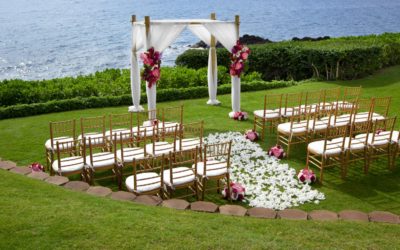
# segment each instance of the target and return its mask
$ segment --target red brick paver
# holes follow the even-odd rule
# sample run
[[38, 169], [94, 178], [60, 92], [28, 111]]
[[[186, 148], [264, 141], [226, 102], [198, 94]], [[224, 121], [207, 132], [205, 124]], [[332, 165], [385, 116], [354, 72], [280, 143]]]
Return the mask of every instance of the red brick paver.
[[400, 223], [400, 219], [399, 216], [389, 212], [381, 211], [374, 211], [368, 214], [371, 222], [383, 222], [387, 223], [398, 224]]
[[276, 211], [272, 209], [259, 207], [254, 207], [256, 208], [252, 208], [248, 209], [247, 214], [251, 217], [262, 218], [275, 219], [277, 215], [277, 213]]
[[162, 199], [157, 196], [145, 195], [140, 195], [139, 197], [138, 195], [134, 201], [135, 202], [146, 205], [153, 206], [157, 206], [162, 203]]
[[10, 172], [22, 175], [26, 175], [31, 173], [33, 171], [30, 168], [26, 167], [17, 167], [13, 168], [9, 170]]
[[196, 201], [196, 202], [191, 203], [191, 210], [195, 211], [204, 212], [208, 212], [213, 213], [217, 211], [218, 207], [217, 205], [211, 202], [200, 201]]
[[88, 189], [87, 188], [86, 193], [97, 196], [104, 197], [105, 197], [111, 194], [112, 192], [113, 191], [109, 188], [101, 186], [92, 186]]
[[44, 172], [42, 172], [32, 171], [29, 175], [28, 173], [28, 177], [35, 179], [41, 180], [45, 180], [45, 179], [49, 178], [49, 174]]
[[72, 190], [77, 191], [86, 191], [90, 187], [88, 183], [81, 181], [71, 181], [67, 183], [63, 186], [65, 187]]
[[132, 193], [124, 191], [116, 191], [118, 192], [113, 192], [110, 196], [110, 198], [117, 200], [133, 201], [136, 197], [136, 195]]
[[226, 215], [241, 216], [245, 216], [248, 210], [243, 207], [238, 205], [223, 205], [219, 207], [219, 209], [220, 213]]
[[369, 218], [367, 213], [362, 212], [354, 210], [344, 210], [340, 212], [339, 213], [339, 218], [343, 220], [356, 221], [358, 221], [369, 222]]
[[170, 199], [168, 200], [164, 200], [161, 205], [164, 207], [173, 208], [173, 209], [182, 210], [188, 209], [188, 208], [190, 205], [190, 203], [185, 200], [181, 199]]
[[331, 211], [325, 210], [313, 210], [315, 211], [311, 211], [308, 216], [310, 220], [321, 220], [328, 221], [338, 220], [338, 214]]
[[51, 176], [45, 180], [46, 182], [56, 185], [60, 186], [65, 184], [69, 182], [69, 179], [67, 177], [63, 176], [59, 176], [55, 175], [57, 176]]
[[301, 210], [297, 209], [286, 209], [278, 212], [278, 218], [284, 219], [297, 220], [307, 220], [307, 213]]

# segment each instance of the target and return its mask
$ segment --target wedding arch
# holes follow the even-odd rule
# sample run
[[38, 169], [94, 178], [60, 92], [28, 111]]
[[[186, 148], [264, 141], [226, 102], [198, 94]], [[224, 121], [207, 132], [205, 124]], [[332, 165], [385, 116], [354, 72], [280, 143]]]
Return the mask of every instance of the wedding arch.
[[[151, 48], [161, 53], [175, 40], [186, 27], [199, 38], [209, 46], [208, 73], [208, 85], [209, 99], [207, 104], [212, 105], [217, 105], [221, 103], [217, 100], [217, 63], [216, 44], [218, 40], [224, 47], [230, 51], [232, 50], [239, 38], [239, 29], [240, 21], [239, 16], [235, 16], [235, 21], [217, 21], [213, 12], [210, 19], [176, 20], [150, 20], [150, 16], [145, 16], [144, 21], [136, 21], [136, 16], [132, 16], [131, 20], [132, 26], [131, 74], [131, 87], [133, 106], [128, 107], [130, 112], [139, 112], [144, 110], [140, 103], [141, 94], [140, 73], [138, 58], [138, 52], [141, 50], [147, 50]], [[240, 112], [240, 76], [231, 76], [232, 87], [231, 94], [232, 110], [230, 116], [235, 112]], [[146, 83], [146, 90], [148, 106], [148, 110], [152, 110], [156, 109], [156, 84], [150, 85]]]

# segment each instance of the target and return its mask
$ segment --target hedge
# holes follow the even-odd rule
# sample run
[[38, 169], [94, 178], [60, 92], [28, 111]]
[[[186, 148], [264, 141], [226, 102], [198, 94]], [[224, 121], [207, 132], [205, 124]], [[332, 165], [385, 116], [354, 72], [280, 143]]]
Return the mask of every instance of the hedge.
[[[119, 96], [110, 96], [100, 97], [94, 96], [86, 98], [81, 98], [81, 97], [64, 100], [56, 100], [43, 103], [27, 104], [22, 104], [5, 107], [0, 107], [0, 120], [3, 119], [36, 115], [49, 113], [92, 108], [108, 107], [113, 106], [132, 105], [131, 95], [121, 95]], [[187, 99], [200, 98], [208, 96], [208, 88], [204, 86], [197, 87], [193, 87], [180, 89], [165, 89], [157, 90], [157, 102], [163, 102]], [[272, 82], [256, 81], [245, 83], [244, 81], [241, 85], [241, 91], [243, 92], [264, 90], [291, 86], [297, 83], [293, 81], [274, 81]], [[225, 84], [218, 87], [218, 94], [229, 94], [231, 91], [231, 84]], [[146, 94], [142, 92], [141, 99], [141, 103], [146, 103], [147, 99]]]
[[[130, 80], [130, 70], [124, 69], [106, 69], [106, 70], [85, 76], [59, 78], [50, 80], [30, 81], [26, 81], [17, 79], [13, 80], [5, 80], [0, 82], [0, 107], [9, 106], [19, 104], [26, 104], [41, 103], [54, 100], [61, 100], [79, 97], [85, 98], [91, 96], [101, 97], [126, 95], [131, 93]], [[161, 78], [158, 84], [157, 90], [173, 88], [182, 88], [202, 86], [207, 86], [207, 68], [194, 69], [181, 67], [162, 67], [161, 74]], [[218, 84], [221, 85], [230, 83], [230, 76], [227, 68], [223, 66], [218, 66]], [[253, 73], [243, 76], [243, 81], [261, 80], [261, 74]], [[145, 92], [145, 83], [142, 81], [142, 91]]]
[[[249, 72], [256, 71], [261, 73], [264, 81], [276, 79], [285, 80], [302, 80], [312, 78], [327, 80], [344, 80], [360, 78], [370, 74], [384, 67], [400, 64], [400, 33], [386, 33], [381, 35], [374, 35], [354, 37], [346, 37], [329, 39], [320, 41], [288, 41], [248, 46], [252, 49], [246, 67]], [[179, 56], [176, 60], [176, 65], [197, 69], [207, 65], [207, 50], [189, 50]], [[229, 52], [225, 49], [217, 49], [218, 64], [229, 67]]]

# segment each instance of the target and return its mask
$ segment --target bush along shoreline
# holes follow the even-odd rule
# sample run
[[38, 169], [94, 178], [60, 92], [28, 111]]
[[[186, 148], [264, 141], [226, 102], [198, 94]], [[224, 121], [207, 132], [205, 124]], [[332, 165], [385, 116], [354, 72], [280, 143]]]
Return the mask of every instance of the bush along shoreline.
[[[126, 95], [114, 96], [102, 96], [80, 97], [62, 100], [57, 100], [41, 103], [12, 105], [7, 107], [0, 107], [0, 120], [5, 119], [30, 116], [49, 113], [60, 112], [92, 108], [96, 108], [128, 105], [132, 105], [132, 98], [130, 94], [124, 94]], [[189, 99], [208, 97], [208, 87], [204, 86], [197, 86], [199, 87], [177, 88], [161, 89], [157, 91], [157, 102], [164, 102]], [[243, 82], [241, 85], [241, 91], [244, 92], [257, 91], [271, 89], [282, 88], [297, 85], [298, 83], [294, 81], [274, 81], [270, 82], [260, 81], [254, 81], [250, 82]], [[231, 93], [231, 84], [223, 84], [218, 87], [218, 93], [219, 95]], [[141, 103], [143, 104], [147, 103], [147, 97], [145, 93], [141, 93]]]
[[[260, 44], [262, 45], [249, 45], [251, 52], [247, 65], [246, 72], [260, 72], [263, 80], [302, 80], [311, 78], [315, 78], [321, 80], [347, 80], [361, 78], [371, 74], [382, 68], [400, 64], [400, 33], [385, 33], [380, 35], [374, 35], [351, 37], [344, 37], [313, 41], [288, 41]], [[196, 69], [203, 67], [208, 63], [208, 54], [207, 50], [196, 50], [190, 49], [179, 56], [176, 60], [176, 65]], [[229, 66], [229, 52], [225, 49], [217, 49], [217, 55], [218, 65]]]

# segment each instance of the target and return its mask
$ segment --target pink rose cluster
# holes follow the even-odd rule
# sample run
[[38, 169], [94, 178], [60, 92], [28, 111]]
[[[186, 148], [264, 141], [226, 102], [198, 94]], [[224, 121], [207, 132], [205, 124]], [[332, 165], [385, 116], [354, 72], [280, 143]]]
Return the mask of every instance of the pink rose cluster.
[[33, 173], [34, 172], [42, 172], [44, 171], [44, 167], [39, 163], [35, 162], [36, 163], [32, 163], [30, 167]]
[[244, 68], [244, 64], [246, 60], [247, 60], [250, 53], [250, 49], [247, 47], [241, 44], [239, 40], [238, 40], [235, 46], [232, 48], [231, 53], [230, 75], [240, 77], [241, 74]]
[[231, 198], [231, 200], [236, 201], [241, 201], [244, 199], [245, 195], [245, 189], [241, 184], [232, 182], [230, 184], [231, 194], [229, 194], [229, 191], [227, 187], [226, 187], [222, 190], [222, 194], [225, 199]]
[[269, 149], [268, 154], [270, 156], [272, 156], [278, 159], [283, 159], [286, 155], [283, 149], [280, 145], [275, 145], [275, 146]]
[[316, 181], [316, 177], [312, 170], [311, 170], [307, 168], [303, 169], [299, 172], [298, 177], [299, 181], [303, 183], [307, 183], [310, 184], [315, 182]]
[[157, 51], [156, 52], [152, 46], [150, 49], [140, 55], [141, 60], [142, 60], [144, 65], [144, 69], [142, 73], [142, 79], [146, 81], [148, 83], [148, 87], [151, 88], [160, 78], [160, 71], [161, 57], [161, 53]]
[[248, 115], [247, 112], [243, 112], [239, 111], [240, 112], [235, 112], [233, 115], [233, 119], [236, 120], [243, 121], [241, 120], [246, 120], [248, 119]]
[[245, 138], [253, 142], [258, 140], [259, 138], [259, 134], [253, 129], [249, 130], [248, 129], [245, 133]]

